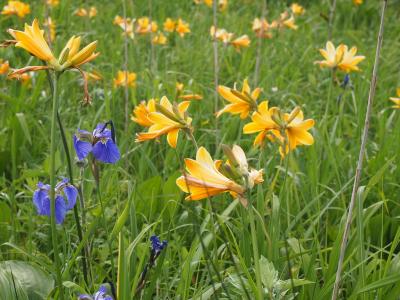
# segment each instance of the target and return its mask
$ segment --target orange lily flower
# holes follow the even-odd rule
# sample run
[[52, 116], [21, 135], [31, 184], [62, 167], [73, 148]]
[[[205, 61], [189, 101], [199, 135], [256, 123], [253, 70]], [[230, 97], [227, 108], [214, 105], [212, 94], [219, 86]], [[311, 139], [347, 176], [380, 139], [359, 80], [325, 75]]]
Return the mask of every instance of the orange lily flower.
[[7, 74], [9, 70], [9, 62], [7, 61], [3, 61], [3, 59], [0, 59], [0, 75], [5, 74]]
[[286, 20], [283, 21], [283, 25], [290, 29], [295, 30], [299, 29], [297, 28], [299, 27], [295, 24], [295, 20], [293, 15], [291, 15], [291, 17]]
[[191, 32], [190, 29], [190, 27], [188, 23], [184, 21], [180, 18], [179, 17], [176, 27], [176, 32], [181, 36], [179, 37], [184, 37], [185, 35], [186, 34]]
[[152, 32], [154, 32], [153, 33], [157, 31], [158, 27], [157, 23], [153, 21], [150, 22], [150, 19], [147, 17], [141, 17], [143, 18], [139, 18], [137, 21], [136, 33], [141, 34], [146, 34]]
[[118, 71], [117, 76], [114, 80], [114, 87], [123, 86], [136, 87], [136, 81], [137, 77], [136, 73], [132, 72], [124, 71]]
[[303, 7], [297, 3], [293, 3], [290, 8], [291, 8], [292, 13], [295, 15], [302, 15], [306, 12], [305, 11], [304, 7]]
[[242, 92], [225, 86], [218, 86], [218, 93], [226, 100], [231, 103], [216, 113], [216, 116], [219, 117], [223, 113], [228, 112], [232, 114], [240, 114], [240, 119], [245, 119], [249, 115], [250, 111], [253, 111], [257, 109], [257, 100], [262, 89], [257, 88], [251, 91], [246, 78], [243, 83]]
[[30, 8], [29, 4], [26, 4], [20, 1], [8, 1], [8, 4], [4, 6], [2, 11], [1, 14], [4, 15], [16, 15], [20, 18], [24, 18], [27, 14], [30, 14]]
[[180, 129], [192, 132], [191, 124], [192, 120], [186, 113], [191, 101], [184, 101], [178, 104], [172, 105], [165, 96], [161, 98], [160, 104], [156, 104], [156, 112], [150, 112], [146, 117], [153, 123], [146, 132], [137, 133], [136, 138], [136, 142], [142, 142], [148, 140], [155, 139], [166, 134], [168, 143], [172, 148], [176, 148]]
[[357, 65], [366, 58], [364, 57], [366, 56], [356, 56], [357, 51], [357, 47], [352, 47], [349, 51], [347, 46], [345, 45], [343, 50], [343, 54], [342, 59], [338, 65], [338, 68], [343, 71], [347, 73], [349, 73], [352, 71], [358, 71], [360, 70]]
[[397, 88], [396, 91], [397, 97], [390, 97], [390, 100], [396, 104], [391, 107], [393, 108], [400, 109], [400, 88]]
[[252, 29], [256, 34], [257, 37], [266, 38], [270, 39], [271, 37], [272, 39], [272, 33], [270, 32], [272, 28], [270, 24], [264, 19], [255, 18], [253, 21], [252, 25]]
[[273, 137], [272, 133], [278, 134], [279, 127], [272, 118], [272, 116], [276, 108], [275, 107], [271, 108], [268, 107], [268, 101], [264, 101], [259, 104], [257, 111], [253, 113], [252, 118], [251, 116], [252, 121], [243, 127], [243, 133], [247, 134], [258, 133], [254, 141], [254, 145], [258, 146], [262, 145], [266, 137], [272, 141]]
[[147, 105], [145, 101], [142, 101], [139, 105], [134, 108], [133, 113], [131, 116], [131, 120], [139, 124], [144, 127], [149, 127], [154, 124], [153, 123], [149, 118], [149, 114], [155, 112], [156, 112], [156, 103], [155, 99], [150, 99], [147, 103]]
[[167, 43], [167, 39], [165, 35], [161, 32], [158, 33], [158, 34], [153, 37], [152, 42], [153, 44], [160, 45], [165, 45]]
[[247, 35], [242, 35], [231, 42], [231, 45], [234, 46], [237, 51], [240, 51], [240, 48], [245, 47], [249, 47], [251, 41]]
[[316, 61], [315, 64], [319, 64], [320, 67], [330, 68], [332, 69], [337, 68], [337, 67], [342, 60], [344, 52], [344, 44], [340, 44], [336, 49], [332, 42], [328, 41], [326, 44], [326, 49], [321, 49], [319, 50], [321, 54], [324, 58], [325, 60], [320, 61]]
[[46, 1], [47, 5], [48, 5], [52, 7], [55, 7], [59, 5], [59, 0], [48, 0]]
[[235, 198], [238, 198], [245, 207], [248, 202], [245, 196], [247, 190], [252, 188], [256, 184], [263, 182], [263, 170], [258, 171], [253, 169], [249, 170], [246, 156], [244, 152], [239, 146], [236, 145], [231, 149], [226, 146], [223, 147], [224, 151], [228, 157], [228, 161], [224, 164], [219, 160], [214, 161], [208, 151], [203, 147], [199, 148], [196, 155], [196, 160], [190, 159], [185, 159], [186, 172], [176, 180], [178, 187], [184, 192], [189, 194], [185, 200], [199, 200], [220, 194], [228, 192]]
[[171, 18], [167, 18], [163, 25], [164, 29], [164, 31], [169, 32], [173, 32], [175, 29], [176, 25], [176, 21], [172, 20]]

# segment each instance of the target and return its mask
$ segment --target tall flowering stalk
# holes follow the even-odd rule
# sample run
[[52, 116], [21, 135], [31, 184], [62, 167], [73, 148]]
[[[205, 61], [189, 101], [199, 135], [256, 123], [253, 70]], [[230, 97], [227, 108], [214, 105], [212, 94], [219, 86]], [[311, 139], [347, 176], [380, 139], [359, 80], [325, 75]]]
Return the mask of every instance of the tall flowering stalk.
[[[56, 126], [59, 103], [58, 91], [59, 89], [59, 77], [65, 71], [72, 69], [78, 69], [84, 78], [83, 72], [80, 70], [80, 66], [92, 60], [99, 55], [95, 53], [97, 42], [93, 42], [81, 50], [80, 49], [81, 38], [73, 36], [68, 42], [57, 60], [44, 37], [44, 31], [40, 29], [38, 21], [35, 18], [31, 26], [26, 23], [24, 31], [9, 29], [9, 32], [15, 40], [10, 43], [25, 50], [42, 61], [46, 65], [38, 66], [30, 66], [13, 71], [8, 77], [18, 77], [30, 71], [34, 71], [45, 70], [49, 71], [52, 92], [52, 105], [50, 143], [50, 192], [49, 190], [50, 199], [51, 238], [53, 246], [56, 280], [59, 291], [60, 299], [64, 299], [58, 244], [56, 226], [56, 183], [55, 160], [55, 154], [57, 146], [56, 135]], [[85, 97], [88, 103], [89, 99], [87, 88], [85, 84]]]

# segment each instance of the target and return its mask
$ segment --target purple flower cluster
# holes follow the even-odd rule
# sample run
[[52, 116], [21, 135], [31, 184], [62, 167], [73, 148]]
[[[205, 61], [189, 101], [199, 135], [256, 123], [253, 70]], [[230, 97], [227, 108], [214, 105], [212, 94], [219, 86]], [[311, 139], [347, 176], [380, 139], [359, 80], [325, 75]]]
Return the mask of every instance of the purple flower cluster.
[[[61, 224], [64, 220], [67, 211], [71, 210], [75, 205], [78, 194], [78, 190], [74, 186], [69, 183], [69, 179], [65, 178], [60, 182], [56, 184], [55, 191], [55, 216], [57, 224]], [[50, 185], [39, 182], [35, 191], [33, 195], [33, 202], [37, 209], [38, 215], [45, 215], [50, 216], [51, 214]]]

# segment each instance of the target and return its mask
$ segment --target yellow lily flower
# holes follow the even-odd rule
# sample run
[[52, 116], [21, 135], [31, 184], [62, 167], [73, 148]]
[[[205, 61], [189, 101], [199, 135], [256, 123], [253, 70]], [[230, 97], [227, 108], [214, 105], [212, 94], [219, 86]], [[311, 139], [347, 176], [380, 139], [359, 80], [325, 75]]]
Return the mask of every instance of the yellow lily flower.
[[290, 29], [295, 30], [299, 29], [297, 28], [299, 27], [295, 24], [295, 20], [293, 15], [290, 15], [292, 16], [288, 19], [284, 21], [283, 20], [283, 25]]
[[96, 7], [92, 6], [91, 8], [90, 6], [89, 14], [89, 18], [92, 18], [96, 16], [98, 12]]
[[343, 71], [347, 73], [349, 73], [352, 71], [359, 71], [358, 65], [361, 61], [365, 59], [365, 56], [355, 56], [357, 52], [357, 47], [352, 47], [349, 51], [347, 46], [345, 45], [343, 50], [343, 54], [342, 59], [338, 65], [338, 68]]
[[190, 29], [190, 27], [188, 23], [184, 21], [180, 18], [179, 17], [176, 27], [176, 32], [181, 36], [179, 37], [184, 37], [185, 35], [186, 34], [191, 32]]
[[215, 25], [210, 28], [210, 33], [211, 37], [216, 39], [224, 43], [225, 45], [228, 44], [231, 40], [233, 36], [233, 33], [229, 33], [227, 30], [220, 28], [215, 29]]
[[270, 24], [264, 19], [255, 18], [253, 21], [252, 25], [252, 29], [255, 33], [257, 37], [266, 38], [272, 38], [271, 30], [272, 28]]
[[337, 68], [343, 57], [345, 46], [341, 43], [336, 49], [332, 42], [328, 41], [326, 44], [326, 49], [321, 49], [319, 50], [322, 56], [323, 56], [325, 60], [313, 62], [316, 64], [319, 64], [320, 67], [323, 67], [332, 69]]
[[175, 29], [176, 25], [176, 21], [172, 20], [171, 18], [167, 18], [165, 22], [163, 24], [164, 31], [169, 32], [173, 32]]
[[7, 61], [2, 60], [4, 59], [0, 59], [0, 75], [7, 74], [9, 70], [9, 62]]
[[[113, 24], [116, 25], [120, 25], [126, 23], [124, 22], [128, 23], [131, 23], [132, 21], [132, 19], [130, 18], [124, 18], [118, 15], [114, 17]], [[135, 21], [134, 19], [133, 21]]]
[[24, 18], [27, 14], [30, 14], [30, 8], [29, 4], [26, 4], [20, 1], [8, 1], [8, 4], [4, 6], [2, 11], [1, 14], [4, 15], [16, 15], [20, 18]]
[[208, 151], [203, 147], [199, 148], [196, 155], [196, 160], [190, 159], [185, 159], [186, 172], [176, 180], [178, 187], [184, 192], [189, 194], [185, 200], [199, 200], [223, 193], [228, 192], [235, 198], [238, 198], [243, 205], [247, 206], [248, 202], [245, 196], [247, 190], [253, 188], [255, 184], [263, 183], [263, 170], [259, 170], [249, 169], [246, 156], [243, 150], [239, 146], [235, 145], [231, 149], [225, 145], [223, 148], [225, 153], [228, 157], [228, 161], [224, 164], [219, 160], [214, 161]]
[[182, 92], [184, 88], [184, 84], [180, 82], [176, 82], [176, 90], [178, 93]]
[[231, 42], [231, 45], [234, 46], [237, 51], [240, 51], [240, 48], [245, 47], [249, 47], [251, 41], [247, 35], [242, 35]]
[[172, 148], [176, 148], [180, 129], [181, 130], [192, 131], [191, 123], [192, 119], [187, 116], [186, 112], [190, 104], [190, 101], [184, 101], [176, 105], [177, 104], [172, 105], [164, 95], [161, 100], [159, 105], [156, 104], [156, 112], [150, 112], [146, 117], [153, 123], [146, 132], [137, 133], [136, 138], [136, 142], [142, 142], [148, 140], [155, 139], [166, 134], [168, 143]]
[[246, 124], [243, 128], [243, 134], [249, 134], [258, 133], [254, 141], [254, 146], [261, 146], [264, 142], [265, 138], [269, 138], [270, 140], [274, 139], [273, 135], [274, 131], [277, 135], [279, 127], [272, 118], [273, 113], [276, 109], [275, 107], [269, 108], [268, 105], [268, 101], [262, 101], [258, 106], [257, 112], [256, 110], [251, 117], [252, 122]]
[[253, 111], [257, 109], [257, 100], [262, 89], [257, 88], [251, 91], [246, 78], [243, 83], [242, 92], [225, 86], [218, 86], [218, 92], [226, 101], [231, 102], [222, 109], [216, 113], [217, 117], [226, 112], [228, 112], [234, 115], [239, 113], [241, 119], [245, 119], [249, 115], [250, 111]]
[[146, 34], [152, 32], [154, 32], [153, 33], [157, 31], [158, 27], [157, 23], [153, 21], [150, 22], [150, 19], [147, 17], [141, 17], [143, 18], [139, 18], [137, 21], [136, 33], [141, 34]]
[[147, 105], [145, 101], [142, 101], [139, 105], [135, 107], [131, 116], [131, 120], [136, 123], [144, 127], [149, 127], [154, 124], [153, 123], [149, 118], [149, 114], [155, 112], [156, 112], [156, 103], [155, 99], [150, 99], [147, 103]]
[[214, 162], [208, 151], [204, 147], [200, 147], [197, 152], [196, 156], [196, 160], [185, 158], [186, 173], [177, 179], [176, 182], [179, 188], [186, 193], [189, 193], [185, 200], [199, 200], [223, 193], [228, 192], [232, 193], [235, 195], [243, 195], [246, 189], [224, 175], [218, 170], [222, 162], [218, 160]]
[[[314, 126], [314, 120], [310, 119], [304, 120], [303, 112], [297, 106], [290, 114], [286, 113], [282, 113], [278, 108], [274, 107], [269, 109], [267, 100], [259, 105], [258, 112], [255, 112], [252, 117], [252, 122], [244, 126], [243, 131], [245, 134], [249, 134], [259, 132], [259, 133], [254, 142], [254, 145], [261, 145], [267, 136], [272, 142], [276, 138], [280, 143], [280, 154], [283, 156], [300, 145], [312, 145], [314, 142], [313, 136], [307, 131]], [[283, 149], [285, 149], [285, 154], [283, 150]]]
[[167, 39], [165, 35], [161, 32], [158, 33], [158, 34], [153, 37], [152, 42], [153, 44], [160, 45], [165, 45], [167, 43]]
[[124, 35], [128, 36], [132, 39], [134, 39], [134, 24], [135, 20], [133, 20], [130, 18], [123, 18], [117, 15], [114, 19], [113, 24], [118, 25], [123, 31], [122, 35]]
[[363, 0], [353, 0], [353, 4], [355, 5], [359, 5], [363, 4]]
[[123, 86], [136, 87], [136, 81], [137, 77], [136, 73], [132, 72], [124, 71], [118, 71], [117, 76], [114, 80], [114, 87]]
[[75, 12], [74, 14], [77, 16], [82, 17], [87, 17], [92, 18], [96, 16], [98, 12], [96, 7], [93, 6], [88, 9], [90, 10], [88, 10], [85, 8], [78, 8]]
[[[315, 122], [311, 119], [304, 120], [303, 112], [301, 111], [299, 107], [295, 107], [290, 114], [287, 113], [283, 114], [283, 118], [281, 118], [282, 124], [280, 124], [280, 133], [273, 132], [276, 136], [280, 140], [282, 144], [280, 148], [280, 152], [282, 156], [284, 156], [283, 149], [286, 148], [286, 154], [290, 151], [294, 150], [297, 146], [302, 145], [312, 145], [314, 142], [314, 137], [307, 131], [314, 126]], [[275, 110], [275, 115], [281, 114], [279, 110]]]
[[400, 88], [397, 88], [396, 91], [397, 97], [390, 97], [390, 100], [396, 104], [391, 107], [393, 108], [400, 109]]
[[14, 37], [17, 42], [15, 45], [16, 47], [20, 47], [24, 49], [41, 60], [45, 61], [54, 66], [59, 65], [48, 45], [44, 37], [44, 31], [39, 28], [39, 22], [35, 18], [31, 26], [25, 24], [25, 30], [21, 31], [9, 29], [9, 33]]
[[21, 73], [22, 70], [29, 71], [34, 71], [51, 68], [57, 71], [62, 71], [68, 68], [76, 68], [92, 60], [97, 57], [100, 53], [94, 53], [98, 41], [93, 42], [81, 50], [79, 52], [80, 41], [80, 37], [73, 36], [69, 41], [60, 55], [58, 61], [54, 56], [44, 37], [44, 31], [40, 29], [37, 19], [32, 22], [32, 26], [25, 24], [25, 32], [10, 29], [9, 33], [15, 38], [17, 42], [14, 46], [19, 47], [24, 49], [41, 60], [47, 62], [49, 66], [36, 66], [28, 67], [15, 71]]
[[[218, 7], [219, 11], [223, 12], [224, 11], [227, 9], [228, 5], [228, 0], [219, 0], [218, 3]], [[204, 0], [204, 2], [207, 6], [212, 8], [213, 6], [213, 0]]]
[[304, 7], [303, 7], [297, 3], [293, 3], [290, 8], [291, 8], [292, 13], [295, 15], [302, 15], [306, 12], [305, 11]]
[[46, 1], [47, 5], [48, 5], [52, 7], [55, 7], [59, 5], [59, 0], [48, 0]]

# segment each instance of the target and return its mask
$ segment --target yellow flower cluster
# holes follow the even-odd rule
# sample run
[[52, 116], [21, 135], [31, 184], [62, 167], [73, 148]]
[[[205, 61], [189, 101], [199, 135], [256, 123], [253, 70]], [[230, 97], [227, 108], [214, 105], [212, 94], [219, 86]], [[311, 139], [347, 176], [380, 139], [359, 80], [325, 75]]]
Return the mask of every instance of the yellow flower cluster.
[[217, 117], [226, 112], [230, 113], [234, 115], [239, 114], [241, 119], [246, 119], [251, 113], [251, 122], [244, 126], [243, 131], [246, 134], [259, 133], [254, 141], [254, 145], [259, 146], [263, 145], [265, 138], [269, 138], [269, 140], [278, 142], [280, 145], [280, 151], [282, 156], [293, 150], [299, 145], [311, 145], [314, 141], [312, 135], [306, 131], [314, 126], [314, 120], [304, 120], [303, 113], [299, 108], [295, 108], [290, 114], [284, 113], [277, 107], [268, 108], [268, 101], [264, 101], [257, 105], [257, 100], [261, 92], [261, 88], [257, 88], [251, 91], [247, 79], [244, 80], [242, 90], [238, 91], [235, 86], [233, 89], [225, 86], [219, 86], [218, 91], [221, 96], [230, 103], [216, 113]]
[[323, 68], [338, 69], [344, 72], [349, 73], [353, 71], [359, 71], [358, 64], [365, 59], [365, 56], [356, 56], [357, 51], [357, 47], [353, 47], [349, 50], [347, 45], [340, 44], [336, 49], [332, 42], [328, 41], [326, 44], [326, 49], [321, 49], [319, 50], [324, 59], [324, 60], [314, 62]]
[[290, 13], [289, 11], [285, 11], [281, 13], [278, 19], [274, 20], [270, 23], [265, 19], [263, 17], [262, 19], [256, 18], [253, 21], [252, 25], [252, 29], [255, 33], [257, 37], [265, 38], [269, 39], [273, 37], [273, 30], [281, 30], [287, 28], [294, 30], [298, 30], [298, 26], [295, 23], [295, 16], [299, 16], [305, 14], [305, 9], [300, 5], [296, 3], [293, 3], [290, 8]]
[[98, 15], [97, 14], [98, 12], [96, 7], [95, 6], [91, 6], [89, 9], [83, 8], [78, 8], [74, 13], [76, 16], [89, 18], [93, 18]]
[[[218, 5], [218, 10], [222, 12], [226, 11], [226, 10], [228, 6], [228, 0], [218, 0], [217, 7]], [[206, 5], [211, 8], [213, 7], [213, 0], [195, 0], [193, 1], [197, 4], [200, 4], [204, 3]]]
[[176, 148], [180, 129], [191, 135], [192, 129], [191, 125], [192, 119], [188, 117], [186, 112], [190, 105], [190, 101], [184, 101], [178, 104], [177, 103], [171, 104], [167, 97], [163, 96], [158, 104], [154, 99], [149, 100], [147, 104], [144, 102], [134, 109], [131, 119], [135, 122], [145, 127], [148, 127], [148, 131], [139, 133], [136, 136], [136, 141], [141, 142], [157, 138], [163, 135], [167, 135], [167, 142], [172, 148]]
[[[124, 33], [132, 39], [135, 37], [135, 33], [141, 35], [154, 34], [152, 38], [152, 43], [158, 45], [163, 45], [167, 44], [167, 37], [163, 32], [158, 30], [158, 26], [157, 22], [151, 20], [147, 17], [142, 17], [137, 20], [136, 19], [126, 18], [117, 15], [114, 19], [114, 24], [120, 26]], [[165, 32], [171, 33], [175, 31], [183, 38], [185, 34], [190, 33], [190, 27], [188, 23], [179, 18], [177, 21], [167, 18], [163, 25]]]
[[238, 51], [240, 51], [240, 47], [241, 48], [249, 47], [251, 41], [247, 35], [243, 35], [235, 39], [233, 39], [234, 34], [230, 33], [226, 30], [221, 28], [217, 28], [217, 30], [213, 25], [210, 29], [210, 34], [212, 38], [222, 42], [225, 45], [231, 45]]
[[20, 1], [8, 1], [8, 4], [3, 7], [1, 14], [4, 15], [16, 15], [20, 18], [24, 18], [27, 15], [31, 13], [29, 4], [26, 4]]

